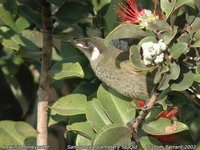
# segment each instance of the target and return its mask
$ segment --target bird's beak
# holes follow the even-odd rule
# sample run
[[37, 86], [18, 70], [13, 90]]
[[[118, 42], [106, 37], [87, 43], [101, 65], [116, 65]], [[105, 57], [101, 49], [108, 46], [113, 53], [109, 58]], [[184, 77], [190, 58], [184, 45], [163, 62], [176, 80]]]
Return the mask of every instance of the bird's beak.
[[71, 43], [76, 47], [80, 49], [85, 49], [83, 50], [89, 49], [89, 46], [87, 46], [86, 42], [85, 42], [81, 40], [77, 40], [79, 39], [76, 40], [72, 40]]

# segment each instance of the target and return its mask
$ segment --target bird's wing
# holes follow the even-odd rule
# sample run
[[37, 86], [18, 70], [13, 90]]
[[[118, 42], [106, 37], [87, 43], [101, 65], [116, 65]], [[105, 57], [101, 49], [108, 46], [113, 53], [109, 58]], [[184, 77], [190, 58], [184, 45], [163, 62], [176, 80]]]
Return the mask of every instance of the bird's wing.
[[119, 53], [117, 57], [116, 58], [115, 63], [116, 67], [120, 69], [130, 73], [134, 75], [145, 75], [149, 72], [147, 71], [139, 70], [138, 68], [134, 67], [134, 65], [130, 62], [129, 57], [129, 53], [128, 51], [124, 51], [124, 52]]

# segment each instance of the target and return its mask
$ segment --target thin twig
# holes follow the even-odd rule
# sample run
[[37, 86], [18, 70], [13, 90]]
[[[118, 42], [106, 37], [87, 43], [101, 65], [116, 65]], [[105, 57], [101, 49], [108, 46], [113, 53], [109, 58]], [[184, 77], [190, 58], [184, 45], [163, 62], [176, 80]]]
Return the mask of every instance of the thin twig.
[[51, 66], [52, 48], [52, 25], [51, 14], [50, 3], [46, 0], [40, 0], [41, 12], [43, 24], [43, 44], [41, 66], [41, 75], [39, 87], [38, 92], [38, 97], [37, 116], [37, 129], [38, 133], [37, 140], [37, 145], [47, 146], [48, 132], [48, 115], [47, 110], [50, 90], [51, 84], [51, 80], [48, 72]]
[[133, 137], [135, 140], [135, 141], [141, 150], [142, 149], [143, 149], [140, 142], [140, 139], [137, 133], [138, 131], [138, 129], [141, 124], [142, 123], [149, 112], [153, 107], [154, 106], [159, 95], [159, 92], [157, 92], [157, 88], [155, 88], [155, 90], [153, 91], [155, 91], [152, 95], [150, 99], [145, 105], [143, 108], [142, 113], [137, 117], [129, 122], [129, 128], [131, 127]]

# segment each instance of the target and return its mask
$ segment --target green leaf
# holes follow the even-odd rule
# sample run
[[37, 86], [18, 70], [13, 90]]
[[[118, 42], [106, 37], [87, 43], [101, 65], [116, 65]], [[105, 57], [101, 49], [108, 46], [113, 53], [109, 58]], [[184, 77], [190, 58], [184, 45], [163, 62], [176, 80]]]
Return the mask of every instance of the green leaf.
[[164, 90], [168, 88], [170, 86], [169, 83], [170, 79], [170, 75], [166, 73], [163, 75], [163, 76], [161, 81], [160, 81], [158, 89], [160, 90]]
[[196, 68], [195, 72], [198, 74], [200, 74], [200, 63]]
[[72, 95], [68, 95], [59, 99], [50, 107], [55, 113], [65, 116], [70, 116], [79, 114], [83, 114], [87, 112], [86, 111], [87, 99], [85, 95], [79, 94], [70, 94]]
[[171, 120], [164, 118], [160, 118], [154, 121], [152, 121], [143, 125], [142, 128], [146, 133], [153, 135], [169, 135], [181, 132], [187, 130], [189, 130], [188, 126], [180, 122], [176, 121], [177, 125], [177, 126], [176, 130], [175, 130], [171, 132], [165, 132], [165, 128], [171, 126], [173, 126], [173, 124]]
[[195, 5], [194, 2], [194, 0], [177, 0], [174, 10], [178, 9], [179, 8], [184, 5]]
[[56, 12], [55, 17], [63, 23], [66, 24], [73, 24], [77, 22], [81, 19], [83, 19], [83, 18], [88, 16], [90, 10], [91, 11], [92, 11], [91, 8], [86, 2], [83, 2], [83, 3], [79, 1], [68, 1], [64, 3], [60, 9]]
[[96, 12], [101, 11], [106, 5], [110, 4], [111, 0], [100, 0], [102, 1], [96, 0], [92, 0], [92, 3]]
[[130, 61], [132, 62], [133, 66], [134, 67], [140, 70], [149, 70], [152, 68], [150, 67], [145, 66], [141, 58], [140, 50], [136, 47], [138, 46], [132, 45], [130, 48]]
[[183, 74], [183, 77], [175, 83], [174, 82], [171, 86], [171, 90], [176, 91], [183, 91], [187, 89], [192, 85], [194, 81], [194, 77], [192, 72], [190, 71], [188, 72]]
[[[78, 134], [76, 138], [76, 142], [77, 150], [83, 150], [83, 146], [91, 146], [92, 145], [92, 141], [86, 138], [85, 137]], [[67, 145], [67, 149], [74, 149], [73, 146], [69, 145]]]
[[191, 135], [195, 141], [199, 139], [199, 134], [198, 134], [200, 130], [200, 125], [199, 127], [200, 121], [200, 117], [198, 117], [200, 116], [196, 117], [193, 119], [191, 124], [190, 125], [190, 129]]
[[39, 27], [42, 27], [42, 20], [41, 16], [38, 12], [34, 11], [28, 7], [24, 5], [18, 5], [18, 7], [17, 11], [19, 15], [25, 18], [30, 22], [35, 24]]
[[200, 74], [193, 74], [194, 76], [194, 81], [198, 82], [199, 84], [200, 82]]
[[166, 0], [160, 0], [160, 4], [162, 11], [165, 13], [166, 17], [166, 21], [168, 19], [170, 15], [173, 11], [175, 7], [176, 3], [176, 0], [170, 0], [172, 1]]
[[154, 85], [155, 84], [159, 83], [163, 74], [169, 71], [169, 67], [163, 63], [162, 62], [161, 66], [159, 66], [155, 75], [154, 81]]
[[19, 33], [24, 30], [24, 29], [29, 27], [30, 25], [30, 24], [25, 18], [21, 17], [19, 17], [16, 21], [16, 26], [18, 27]]
[[64, 58], [72, 57], [77, 56], [82, 56], [79, 49], [75, 48], [70, 42], [64, 43], [65, 42], [61, 42], [61, 44], [60, 48], [57, 49], [60, 49], [61, 56]]
[[114, 7], [117, 6], [118, 3], [123, 2], [125, 1], [123, 0], [111, 0], [111, 2], [108, 9], [106, 13], [103, 17], [105, 21], [106, 25], [106, 33], [108, 33], [112, 31], [115, 26], [116, 28], [117, 24], [117, 20], [118, 16], [116, 12], [114, 11]]
[[19, 45], [18, 47], [18, 44], [12, 40], [10, 40], [3, 38], [2, 43], [1, 43], [4, 47], [17, 51], [19, 51], [20, 47]]
[[189, 45], [191, 41], [191, 37], [189, 33], [186, 32], [182, 34], [177, 40], [178, 42], [187, 43]]
[[[0, 147], [8, 145], [24, 145], [28, 144], [31, 145], [35, 145], [37, 132], [35, 132], [37, 131], [30, 126], [30, 125], [24, 122], [19, 121], [19, 122], [10, 121], [4, 120], [6, 121], [0, 121]], [[31, 142], [27, 140], [29, 140], [31, 139], [31, 137], [33, 141]]]
[[193, 36], [194, 43], [190, 46], [195, 47], [200, 47], [200, 30], [199, 30], [194, 34], [194, 38]]
[[56, 114], [52, 113], [53, 109], [52, 111], [51, 109], [51, 114], [49, 118], [48, 125], [49, 127], [58, 123], [62, 121], [64, 121], [68, 120], [68, 117], [66, 116], [59, 115], [55, 113]]
[[198, 0], [194, 0], [195, 4], [199, 11], [200, 11], [200, 1]]
[[167, 45], [168, 44], [173, 40], [173, 39], [177, 33], [177, 31], [178, 27], [176, 26], [175, 25], [171, 31], [167, 31], [162, 34], [161, 37]]
[[109, 45], [111, 42], [112, 41], [117, 39], [130, 38], [139, 39], [145, 37], [146, 35], [146, 33], [136, 25], [132, 24], [122, 24], [118, 26], [109, 33], [106, 38], [106, 41]]
[[25, 37], [37, 46], [37, 47], [42, 48], [43, 46], [43, 36], [41, 32], [34, 30], [23, 30], [21, 33], [22, 36]]
[[[99, 146], [99, 149], [110, 149], [109, 146], [115, 146], [130, 145], [131, 141], [131, 131], [127, 128], [119, 124], [111, 124], [113, 125], [106, 126], [102, 132], [98, 133], [93, 142], [93, 145]], [[100, 147], [102, 146], [106, 146], [106, 145], [109, 147]]]
[[87, 82], [85, 83], [81, 83], [78, 85], [76, 87], [73, 91], [73, 93], [78, 93], [83, 94], [87, 96], [93, 95], [97, 90], [99, 85], [94, 83]]
[[103, 127], [107, 125], [111, 124], [111, 122], [104, 110], [103, 106], [101, 104], [100, 100], [99, 100], [95, 98], [92, 99], [92, 100], [88, 102], [88, 105], [86, 115], [87, 120], [91, 122], [94, 129], [97, 133], [101, 132]]
[[128, 110], [128, 108], [131, 103], [131, 99], [127, 98], [128, 97], [123, 96], [105, 85], [100, 85], [100, 86], [97, 92], [97, 97], [101, 102], [101, 103], [112, 122], [117, 123], [121, 123], [125, 124], [132, 120], [134, 117], [135, 119], [135, 113], [136, 113], [134, 108]]
[[144, 38], [138, 43], [137, 48], [140, 49], [142, 44], [146, 42], [152, 42], [156, 43], [157, 42], [156, 37], [152, 36], [148, 36]]
[[[60, 61], [53, 65], [50, 71], [50, 75], [56, 80], [58, 80], [66, 78], [68, 79], [69, 78], [76, 78], [76, 77], [80, 78], [84, 78], [85, 75], [83, 69], [80, 64], [81, 63], [79, 63], [81, 61], [84, 61], [82, 57], [74, 56], [76, 57], [72, 57], [64, 59]], [[77, 62], [75, 61], [79, 61]], [[80, 60], [81, 59], [83, 60]]]
[[155, 20], [150, 23], [149, 24], [147, 27], [147, 29], [157, 32], [158, 31], [170, 31], [171, 29], [171, 28], [167, 22], [163, 20]]
[[169, 69], [170, 73], [170, 78], [171, 80], [175, 80], [178, 79], [179, 75], [180, 75], [180, 71], [181, 71], [180, 67], [177, 63], [176, 65], [176, 62], [171, 63], [169, 64], [170, 66], [170, 71]]
[[145, 119], [145, 121], [150, 121], [154, 119], [159, 116], [159, 115], [163, 110], [161, 106], [154, 106], [156, 107], [152, 109], [148, 114]]
[[177, 43], [173, 45], [172, 46], [170, 49], [170, 53], [174, 59], [176, 59], [180, 57], [181, 55], [182, 54], [188, 50], [188, 45], [185, 43]]
[[14, 18], [13, 18], [11, 13], [5, 9], [3, 5], [1, 3], [0, 5], [0, 18], [3, 23], [8, 26], [16, 32], [18, 33], [18, 29], [15, 23]]
[[82, 135], [82, 136], [87, 138], [91, 140], [92, 139], [93, 139], [95, 135], [94, 131], [90, 122], [76, 122], [78, 123], [74, 123], [70, 125], [67, 125], [67, 132], [73, 131], [74, 132], [80, 135]]
[[147, 150], [156, 150], [157, 149], [162, 150], [166, 150], [162, 144], [163, 143], [159, 143], [161, 142], [152, 137], [148, 136], [142, 136], [140, 139], [141, 144], [144, 149]]

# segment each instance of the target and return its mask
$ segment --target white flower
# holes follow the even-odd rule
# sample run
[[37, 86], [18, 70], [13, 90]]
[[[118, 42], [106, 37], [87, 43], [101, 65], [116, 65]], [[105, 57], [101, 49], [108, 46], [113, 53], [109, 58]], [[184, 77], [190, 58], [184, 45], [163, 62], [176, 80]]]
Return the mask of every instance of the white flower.
[[144, 42], [144, 44], [143, 42], [141, 46], [144, 51], [147, 50], [153, 46], [153, 42]]
[[152, 61], [144, 59], [144, 64], [147, 65], [151, 65], [152, 63]]
[[167, 46], [163, 41], [162, 39], [160, 40], [159, 40], [158, 44], [160, 47], [162, 51], [166, 50]]
[[154, 56], [158, 53], [157, 52], [152, 46], [150, 49], [149, 47], [149, 51], [152, 56]]
[[145, 58], [152, 59], [152, 57], [151, 53], [147, 50], [145, 50], [144, 52], [143, 50], [143, 54], [144, 60]]
[[163, 62], [164, 58], [164, 53], [160, 53], [162, 54], [158, 55], [154, 61], [157, 65], [158, 64], [162, 62]]
[[147, 42], [142, 43], [142, 45], [141, 45], [143, 52], [143, 56], [144, 64], [147, 65], [152, 65], [153, 63], [158, 64], [163, 62], [164, 58], [164, 53], [162, 53], [163, 51], [167, 49], [167, 45], [164, 43], [162, 39], [157, 42], [159, 43]]

